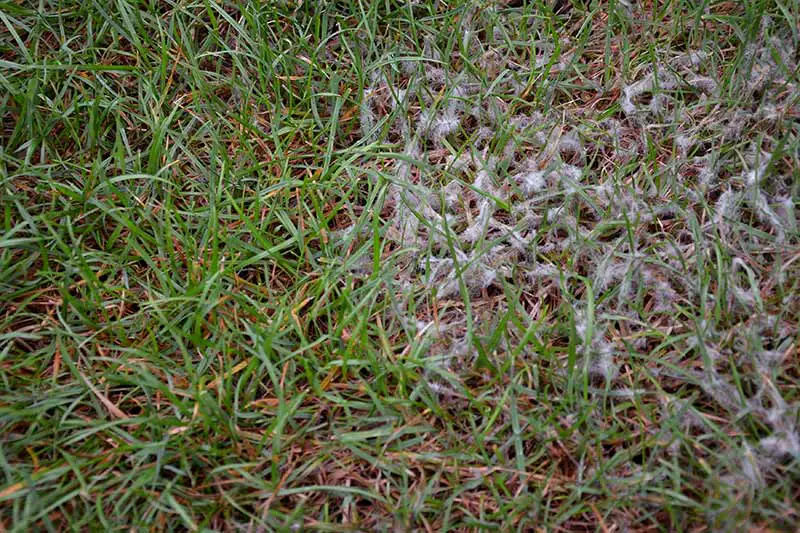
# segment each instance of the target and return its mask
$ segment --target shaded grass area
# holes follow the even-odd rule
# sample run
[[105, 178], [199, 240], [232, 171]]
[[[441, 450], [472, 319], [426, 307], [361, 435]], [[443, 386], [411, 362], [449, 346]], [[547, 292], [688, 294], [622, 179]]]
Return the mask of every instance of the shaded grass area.
[[798, 347], [800, 251], [796, 210], [800, 190], [797, 5], [791, 2], [574, 2], [556, 14], [549, 2], [285, 2], [41, 2], [0, 2], [0, 207], [3, 227], [0, 244], [0, 524], [7, 529], [376, 530], [670, 530], [763, 527], [791, 530], [799, 520]]

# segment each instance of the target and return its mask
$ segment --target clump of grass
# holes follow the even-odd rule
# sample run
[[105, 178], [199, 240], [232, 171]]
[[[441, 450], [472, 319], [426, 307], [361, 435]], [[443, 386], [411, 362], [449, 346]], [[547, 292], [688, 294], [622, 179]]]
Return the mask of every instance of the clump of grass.
[[800, 257], [797, 211], [800, 142], [798, 138], [797, 7], [785, 2], [638, 4], [627, 2], [434, 2], [118, 3], [113, 11], [93, 3], [41, 1], [35, 5], [7, 4], [0, 13], [2, 236], [0, 240], [0, 525], [6, 529], [379, 530], [547, 529], [551, 530], [792, 528], [798, 519], [798, 345]]

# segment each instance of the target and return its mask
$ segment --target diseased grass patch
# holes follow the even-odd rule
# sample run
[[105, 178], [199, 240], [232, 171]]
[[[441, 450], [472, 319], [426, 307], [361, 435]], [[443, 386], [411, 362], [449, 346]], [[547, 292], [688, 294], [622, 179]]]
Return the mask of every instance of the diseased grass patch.
[[488, 2], [118, 3], [114, 10], [89, 2], [4, 5], [0, 32], [2, 236], [0, 240], [0, 468], [0, 524], [12, 530], [82, 528], [383, 530], [544, 529], [551, 530], [792, 528], [798, 520], [798, 345], [800, 257], [797, 200], [800, 192], [797, 5], [781, 2], [670, 2], [637, 7], [628, 2]]

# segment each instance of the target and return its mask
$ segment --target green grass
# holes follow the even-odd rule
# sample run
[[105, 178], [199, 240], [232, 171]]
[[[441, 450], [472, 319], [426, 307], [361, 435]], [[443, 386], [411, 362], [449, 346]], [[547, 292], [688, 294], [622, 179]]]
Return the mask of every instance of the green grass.
[[[397, 1], [0, 0], [0, 530], [423, 530], [794, 530], [800, 522], [800, 344], [800, 117], [798, 4], [782, 0], [645, 2], [576, 1], [558, 14], [543, 0], [512, 7], [490, 0]], [[699, 49], [708, 55], [693, 66], [685, 54]]]

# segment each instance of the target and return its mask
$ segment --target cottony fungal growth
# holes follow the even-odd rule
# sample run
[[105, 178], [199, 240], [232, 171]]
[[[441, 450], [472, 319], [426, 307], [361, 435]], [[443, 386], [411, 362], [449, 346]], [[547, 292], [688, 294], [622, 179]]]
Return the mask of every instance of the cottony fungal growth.
[[0, 222], [0, 530], [423, 531], [794, 531], [800, 528], [800, 7], [797, 1], [443, 0], [117, 1], [112, 9], [93, 1], [5, 2], [0, 10]]

